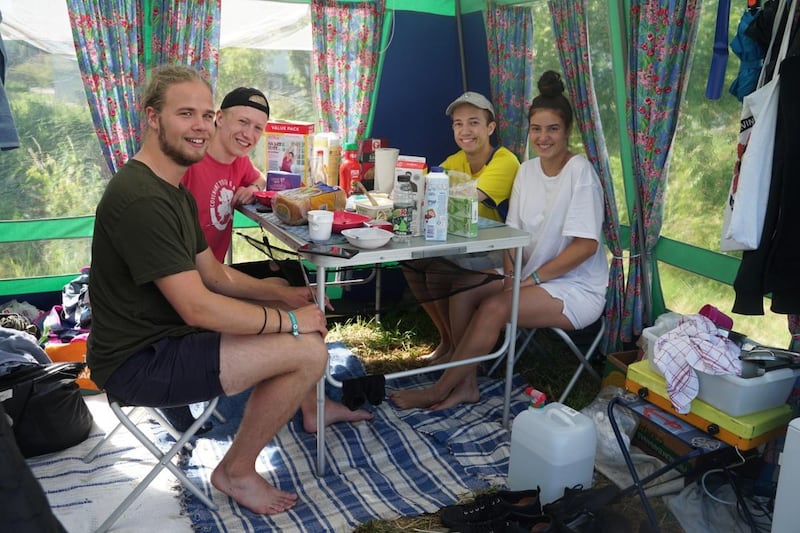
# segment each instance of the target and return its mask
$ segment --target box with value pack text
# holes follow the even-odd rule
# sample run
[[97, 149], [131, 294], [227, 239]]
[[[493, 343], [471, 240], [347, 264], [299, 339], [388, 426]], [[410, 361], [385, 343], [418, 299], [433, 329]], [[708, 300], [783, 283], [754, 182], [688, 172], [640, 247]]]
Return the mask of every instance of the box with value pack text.
[[309, 167], [314, 131], [314, 124], [307, 122], [280, 120], [269, 120], [264, 131], [265, 143], [265, 175], [270, 171], [280, 171], [300, 175], [303, 183], [307, 183], [309, 176]]

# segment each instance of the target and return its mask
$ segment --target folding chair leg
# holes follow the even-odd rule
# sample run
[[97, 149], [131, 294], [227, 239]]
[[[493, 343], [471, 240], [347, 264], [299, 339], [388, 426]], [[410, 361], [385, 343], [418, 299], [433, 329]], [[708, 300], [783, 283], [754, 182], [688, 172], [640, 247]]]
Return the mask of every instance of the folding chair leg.
[[[515, 353], [514, 365], [518, 361], [521, 355], [526, 349], [530, 342], [536, 343], [535, 339], [533, 338], [536, 332], [536, 329], [526, 329], [518, 328], [517, 333], [517, 347]], [[489, 376], [493, 375], [503, 361], [504, 361], [504, 357], [499, 357], [492, 365], [487, 373]], [[521, 343], [519, 341], [521, 337], [523, 339]]]
[[[187, 430], [177, 440], [166, 453], [162, 453], [160, 449], [152, 442], [128, 415], [117, 402], [111, 402], [111, 408], [120, 421], [120, 425], [124, 425], [159, 461], [135, 488], [100, 526], [97, 530], [98, 533], [103, 533], [110, 528], [165, 467], [177, 477], [179, 482], [203, 502], [208, 508], [216, 511], [217, 507], [210, 498], [201, 491], [195, 484], [191, 482], [182, 470], [170, 461], [185, 446], [198, 430], [213, 414], [217, 413], [216, 408], [219, 398], [213, 398], [206, 407], [203, 412]], [[119, 425], [88, 454], [93, 458], [99, 448], [119, 427]], [[156, 418], [161, 418], [159, 414]]]
[[559, 398], [559, 402], [563, 404], [585, 368], [591, 374], [593, 378], [599, 381], [602, 379], [595, 369], [591, 365], [590, 361], [601, 341], [605, 330], [605, 321], [601, 320], [599, 330], [590, 346], [584, 355], [580, 350], [566, 332], [558, 328], [550, 328], [561, 337], [579, 361], [580, 365], [575, 372]]

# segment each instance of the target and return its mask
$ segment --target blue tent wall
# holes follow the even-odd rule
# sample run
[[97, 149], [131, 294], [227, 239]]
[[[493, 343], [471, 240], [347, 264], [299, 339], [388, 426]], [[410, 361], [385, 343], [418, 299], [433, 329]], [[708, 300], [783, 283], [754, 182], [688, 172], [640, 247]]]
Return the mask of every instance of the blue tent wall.
[[[425, 156], [429, 164], [438, 164], [457, 149], [451, 131], [450, 120], [445, 114], [446, 105], [463, 92], [456, 21], [453, 17], [398, 10], [395, 14], [393, 37], [386, 53], [373, 122], [372, 137], [387, 138], [391, 146], [399, 148], [403, 154]], [[488, 59], [483, 14], [475, 11], [462, 17], [468, 89], [489, 95]]]

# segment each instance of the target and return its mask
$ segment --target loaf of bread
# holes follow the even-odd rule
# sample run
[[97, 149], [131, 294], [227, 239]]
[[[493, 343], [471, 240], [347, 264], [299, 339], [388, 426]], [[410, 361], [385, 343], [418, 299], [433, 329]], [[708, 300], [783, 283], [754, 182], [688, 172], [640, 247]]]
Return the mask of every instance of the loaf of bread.
[[322, 209], [330, 211], [344, 211], [346, 204], [346, 193], [338, 187], [329, 186], [323, 183], [316, 183], [315, 185], [279, 191], [274, 198], [272, 204], [273, 211], [280, 221], [288, 225], [301, 225], [307, 223], [307, 212], [316, 209]]

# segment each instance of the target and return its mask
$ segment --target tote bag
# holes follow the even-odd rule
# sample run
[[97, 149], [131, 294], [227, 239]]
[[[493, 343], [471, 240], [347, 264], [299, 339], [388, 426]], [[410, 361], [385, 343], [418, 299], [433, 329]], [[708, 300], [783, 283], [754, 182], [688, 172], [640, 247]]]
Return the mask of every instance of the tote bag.
[[[779, 92], [779, 66], [786, 55], [790, 38], [796, 3], [792, 3], [772, 78], [769, 82], [763, 83], [767, 61], [759, 79], [759, 88], [744, 98], [741, 119], [741, 124], [737, 149], [737, 161], [724, 213], [720, 246], [721, 251], [757, 250], [762, 234], [771, 178]], [[766, 57], [770, 57], [774, 41], [781, 18], [780, 14], [785, 10], [785, 0], [781, 0], [774, 22], [772, 39]]]

